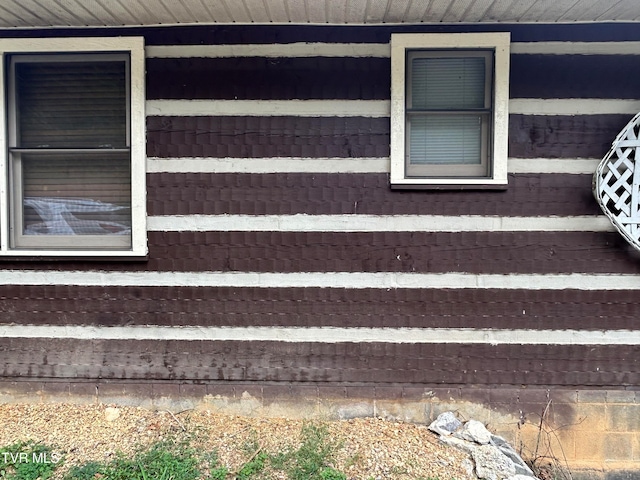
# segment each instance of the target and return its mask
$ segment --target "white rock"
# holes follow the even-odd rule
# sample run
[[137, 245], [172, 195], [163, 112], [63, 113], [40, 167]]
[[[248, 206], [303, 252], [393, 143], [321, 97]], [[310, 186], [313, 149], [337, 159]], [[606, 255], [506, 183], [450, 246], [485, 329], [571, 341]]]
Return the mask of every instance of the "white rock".
[[473, 458], [475, 463], [477, 477], [484, 480], [503, 480], [508, 479], [516, 475], [516, 469], [514, 463], [500, 451], [497, 447], [490, 445], [480, 445], [471, 452]]
[[489, 444], [491, 442], [492, 436], [490, 432], [486, 428], [483, 423], [476, 420], [470, 420], [465, 423], [463, 427], [455, 432], [455, 436], [456, 436], [465, 440], [470, 441], [483, 445]]
[[429, 426], [429, 430], [439, 434], [445, 436], [449, 435], [457, 430], [462, 424], [456, 417], [452, 412], [444, 412], [437, 417]]
[[113, 407], [109, 407], [105, 408], [105, 419], [110, 422], [115, 421], [120, 415], [120, 409]]

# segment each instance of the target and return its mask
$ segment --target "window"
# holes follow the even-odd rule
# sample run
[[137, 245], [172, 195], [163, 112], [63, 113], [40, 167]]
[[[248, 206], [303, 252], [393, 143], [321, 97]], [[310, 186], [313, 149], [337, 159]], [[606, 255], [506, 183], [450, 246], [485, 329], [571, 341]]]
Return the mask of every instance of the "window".
[[498, 188], [507, 184], [508, 81], [509, 59], [509, 33], [471, 33], [467, 34], [393, 34], [391, 41], [392, 80], [391, 105], [391, 183], [393, 188], [440, 188], [453, 187]]
[[144, 66], [144, 44], [141, 38], [0, 39], [3, 57], [2, 68], [3, 110], [2, 167], [0, 171], [0, 190], [2, 205], [0, 217], [0, 254], [27, 256], [146, 256]]

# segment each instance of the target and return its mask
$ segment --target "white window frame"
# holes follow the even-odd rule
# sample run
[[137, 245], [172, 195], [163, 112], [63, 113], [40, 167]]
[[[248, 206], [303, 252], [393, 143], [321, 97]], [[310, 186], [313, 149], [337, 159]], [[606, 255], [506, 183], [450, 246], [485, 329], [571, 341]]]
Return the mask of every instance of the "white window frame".
[[[114, 38], [93, 37], [89, 38], [38, 38], [0, 39], [0, 51], [2, 58], [0, 65], [0, 179], [0, 256], [33, 258], [42, 257], [50, 258], [63, 257], [144, 257], [148, 254], [146, 220], [146, 152], [145, 129], [145, 64], [144, 41], [143, 37], [118, 37]], [[12, 179], [11, 159], [9, 154], [10, 140], [8, 136], [13, 130], [9, 124], [12, 116], [8, 109], [7, 59], [9, 55], [20, 54], [36, 55], [57, 53], [62, 54], [97, 54], [124, 53], [129, 56], [129, 121], [131, 176], [131, 246], [123, 250], [115, 241], [113, 247], [95, 247], [90, 240], [84, 246], [64, 248], [55, 246], [50, 248], [46, 246], [16, 248], [12, 246], [12, 228], [16, 227], [11, 209], [13, 203], [11, 183]], [[46, 236], [42, 236], [37, 243], [46, 242]]]
[[[390, 181], [392, 188], [505, 188], [507, 184], [509, 80], [509, 64], [510, 34], [506, 32], [488, 33], [416, 34], [391, 34], [391, 140]], [[446, 166], [434, 170], [438, 174], [420, 176], [408, 174], [406, 165], [407, 151], [407, 113], [406, 108], [408, 91], [407, 78], [407, 55], [409, 51], [446, 52], [483, 51], [493, 51], [492, 94], [493, 100], [491, 133], [488, 139], [488, 170], [486, 175], [474, 176], [459, 176], [454, 165], [448, 176], [442, 171]]]

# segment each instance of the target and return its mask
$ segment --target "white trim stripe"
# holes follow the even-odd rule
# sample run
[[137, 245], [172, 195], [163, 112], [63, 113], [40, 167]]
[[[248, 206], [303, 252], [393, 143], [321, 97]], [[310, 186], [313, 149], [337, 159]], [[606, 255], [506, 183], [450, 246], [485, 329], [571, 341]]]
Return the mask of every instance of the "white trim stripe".
[[547, 173], [570, 174], [584, 174], [593, 175], [601, 159], [572, 159], [564, 158], [558, 159], [536, 158], [523, 159], [517, 158], [509, 158], [508, 163], [508, 173]]
[[300, 43], [278, 44], [221, 45], [182, 45], [160, 46], [146, 46], [146, 58], [188, 58], [192, 57], [209, 58], [240, 57], [330, 57], [381, 57], [386, 58], [390, 57], [390, 44], [343, 43]]
[[300, 288], [389, 289], [452, 289], [557, 290], [575, 289], [584, 291], [597, 290], [640, 290], [640, 275], [624, 274], [486, 274], [454, 273], [435, 274], [427, 273], [385, 272], [366, 273], [362, 272], [297, 272], [293, 273], [253, 272], [170, 272], [141, 271], [137, 272], [4, 270], [0, 278], [0, 285], [58, 285], [81, 286], [161, 287], [176, 286], [203, 287], [217, 287]]
[[[170, 158], [147, 157], [147, 173], [313, 173], [390, 173], [390, 157], [328, 158], [294, 158], [290, 157], [248, 158], [174, 157]], [[508, 173], [549, 173], [572, 174], [593, 174], [601, 159], [570, 159], [532, 158], [526, 159], [508, 158]]]
[[148, 116], [290, 116], [313, 117], [348, 117], [353, 116], [376, 117], [388, 117], [390, 113], [390, 101], [386, 100], [146, 100], [146, 110]]
[[511, 54], [534, 54], [557, 55], [640, 55], [640, 42], [628, 41], [630, 42], [523, 42], [511, 43]]
[[147, 161], [147, 172], [152, 173], [389, 173], [389, 157], [329, 158], [297, 158], [283, 157], [261, 158], [161, 158], [149, 157]]
[[115, 340], [240, 341], [273, 341], [293, 343], [305, 342], [322, 343], [339, 343], [343, 342], [362, 343], [377, 342], [399, 344], [464, 344], [514, 345], [640, 345], [640, 331], [620, 330], [591, 331], [571, 330], [518, 330], [451, 328], [348, 328], [326, 327], [195, 327], [137, 326], [115, 327], [75, 326], [0, 325], [0, 336], [6, 338], [44, 338], [48, 339]]
[[[271, 231], [304, 232], [518, 232], [533, 231], [564, 232], [575, 231], [604, 232], [615, 231], [611, 223], [606, 216], [542, 217], [498, 217], [484, 216], [378, 215], [351, 214], [345, 215], [315, 215], [298, 214], [294, 215], [199, 215], [177, 216], [152, 216], [148, 218], [148, 231]], [[353, 210], [357, 210], [356, 203]]]
[[[256, 116], [260, 117], [279, 116], [324, 117], [348, 117], [352, 116], [375, 117], [390, 117], [390, 100], [147, 100], [146, 105], [147, 116]], [[640, 111], [640, 100], [610, 99], [538, 99], [522, 98], [509, 100], [509, 113], [531, 115], [565, 115], [634, 114]]]
[[523, 99], [511, 99], [509, 102], [509, 114], [538, 115], [587, 115], [610, 114], [624, 114], [635, 115], [640, 109], [640, 100], [604, 99], [583, 99], [579, 98], [567, 99]]
[[[183, 58], [266, 57], [271, 58], [300, 57], [367, 57], [390, 58], [390, 45], [385, 43], [307, 43], [300, 42], [284, 44], [204, 45], [146, 46], [146, 58]], [[512, 42], [510, 49], [512, 54], [578, 55], [640, 55], [640, 42], [629, 41], [627, 42]]]

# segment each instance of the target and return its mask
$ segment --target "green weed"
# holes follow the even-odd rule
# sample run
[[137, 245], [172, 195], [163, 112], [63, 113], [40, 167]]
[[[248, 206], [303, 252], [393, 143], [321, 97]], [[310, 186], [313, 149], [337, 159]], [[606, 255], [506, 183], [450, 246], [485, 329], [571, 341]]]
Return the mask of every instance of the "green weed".
[[0, 478], [10, 480], [45, 480], [51, 477], [56, 468], [63, 464], [62, 456], [49, 447], [45, 445], [31, 441], [19, 442], [0, 449]]
[[187, 443], [179, 442], [164, 441], [152, 445], [149, 449], [140, 451], [131, 459], [119, 453], [115, 459], [105, 464], [101, 464], [93, 462], [70, 470], [64, 480], [87, 480], [95, 478], [98, 473], [100, 477], [112, 480], [197, 480], [202, 475], [198, 467], [199, 461], [195, 451]]
[[301, 436], [302, 443], [297, 450], [287, 453], [278, 459], [289, 480], [344, 480], [346, 476], [329, 465], [335, 451], [339, 448], [339, 444], [328, 439], [328, 433], [326, 427], [311, 424], [307, 424], [302, 427]]

